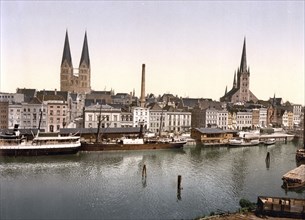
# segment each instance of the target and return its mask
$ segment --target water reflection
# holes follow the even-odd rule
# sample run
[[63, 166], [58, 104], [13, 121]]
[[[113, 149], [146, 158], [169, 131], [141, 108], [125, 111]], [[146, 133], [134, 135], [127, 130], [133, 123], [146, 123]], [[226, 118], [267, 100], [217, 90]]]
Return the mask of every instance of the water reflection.
[[[238, 203], [241, 198], [246, 198], [255, 202], [258, 195], [287, 196], [291, 197], [304, 198], [305, 191], [286, 191], [281, 188], [281, 176], [296, 166], [295, 157], [296, 146], [292, 144], [278, 144], [274, 146], [262, 146], [243, 148], [211, 147], [207, 148], [199, 146], [176, 150], [108, 152], [81, 153], [69, 156], [1, 158], [0, 162], [1, 192], [0, 197], [1, 211], [0, 218], [55, 219], [186, 219], [190, 219], [208, 214], [213, 211], [234, 211], [238, 209]], [[267, 152], [270, 152], [269, 164], [265, 163]], [[178, 188], [178, 178], [181, 174], [181, 184]]]

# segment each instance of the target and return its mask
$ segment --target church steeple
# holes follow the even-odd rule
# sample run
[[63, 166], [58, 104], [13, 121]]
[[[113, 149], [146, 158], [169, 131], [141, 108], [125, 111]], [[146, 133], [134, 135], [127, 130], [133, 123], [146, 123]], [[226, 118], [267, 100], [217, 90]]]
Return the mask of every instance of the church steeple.
[[247, 67], [246, 52], [246, 38], [244, 38], [244, 40], [242, 54], [240, 67], [240, 71], [242, 72], [246, 72], [247, 71]]
[[81, 66], [81, 65], [84, 61], [85, 63], [89, 68], [90, 66], [90, 61], [89, 54], [88, 45], [87, 38], [87, 34], [85, 31], [85, 34], [83, 46], [81, 57], [79, 66]]
[[72, 61], [70, 49], [68, 36], [68, 32], [66, 29], [66, 33], [65, 40], [63, 53], [61, 65], [63, 65], [64, 61], [66, 60], [69, 66], [72, 66]]
[[237, 88], [236, 79], [236, 72], [235, 70], [233, 83], [233, 88]]

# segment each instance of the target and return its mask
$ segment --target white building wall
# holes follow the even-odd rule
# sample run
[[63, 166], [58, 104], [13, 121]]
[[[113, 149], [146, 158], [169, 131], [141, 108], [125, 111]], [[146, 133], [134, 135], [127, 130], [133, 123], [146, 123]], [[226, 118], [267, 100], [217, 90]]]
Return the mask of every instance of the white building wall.
[[149, 118], [150, 113], [148, 108], [137, 107], [133, 107], [135, 108], [132, 108], [133, 120], [133, 127], [140, 127], [141, 124], [143, 124], [143, 127], [147, 129], [151, 128], [150, 127], [150, 123]]
[[121, 127], [121, 120], [122, 116], [121, 113], [121, 109], [117, 109], [112, 107], [108, 105], [102, 105], [102, 107], [99, 105], [95, 105], [93, 106], [85, 107], [84, 114], [84, 127], [87, 128], [96, 128], [98, 127], [99, 119], [99, 115], [101, 120], [100, 127], [102, 128], [112, 127], [111, 128], [117, 127]]
[[206, 127], [208, 127], [208, 125], [217, 125], [217, 112], [219, 112], [215, 109], [207, 109], [206, 112]]
[[217, 127], [218, 127], [225, 130], [228, 129], [228, 111], [224, 110], [220, 111], [217, 111]]
[[9, 104], [8, 109], [8, 127], [9, 129], [13, 129], [15, 124], [18, 124], [20, 128], [21, 128], [22, 108], [21, 104]]
[[236, 117], [236, 121], [237, 129], [242, 130], [243, 128], [247, 128], [252, 127], [252, 112], [237, 112]]
[[259, 111], [259, 124], [260, 128], [264, 128], [267, 127], [267, 109], [265, 108], [260, 108]]

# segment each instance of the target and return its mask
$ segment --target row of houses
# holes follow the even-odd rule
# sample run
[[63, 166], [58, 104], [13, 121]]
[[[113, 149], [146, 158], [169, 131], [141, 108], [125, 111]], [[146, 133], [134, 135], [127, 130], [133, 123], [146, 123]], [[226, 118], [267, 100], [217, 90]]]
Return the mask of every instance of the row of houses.
[[280, 99], [273, 98], [268, 101], [255, 103], [251, 103], [239, 105], [215, 101], [208, 99], [179, 98], [170, 94], [157, 97], [151, 94], [146, 97], [146, 103], [145, 107], [139, 107], [138, 99], [134, 95], [134, 93], [119, 93], [114, 96], [113, 91], [108, 91], [93, 92], [89, 94], [79, 94], [67, 92], [55, 91], [37, 91], [33, 89], [17, 89], [17, 93], [0, 93], [0, 129], [9, 129], [13, 128], [15, 124], [19, 124], [20, 128], [26, 129], [31, 128], [40, 128], [48, 132], [57, 132], [62, 128], [97, 128], [99, 123], [101, 128], [116, 128], [139, 127], [142, 125], [149, 131], [160, 135], [166, 132], [177, 133], [189, 132], [191, 128], [201, 128], [216, 127], [225, 130], [238, 130], [262, 128], [273, 126], [282, 127], [290, 129], [300, 124], [302, 112], [302, 105], [283, 104]]

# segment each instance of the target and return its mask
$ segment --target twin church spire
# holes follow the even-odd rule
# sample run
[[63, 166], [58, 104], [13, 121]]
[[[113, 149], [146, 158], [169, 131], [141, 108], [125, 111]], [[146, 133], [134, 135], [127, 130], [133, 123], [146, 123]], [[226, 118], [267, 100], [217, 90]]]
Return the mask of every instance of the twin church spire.
[[[68, 31], [66, 30], [65, 40], [64, 45], [63, 55], [61, 64], [62, 66], [65, 60], [66, 60], [68, 64], [68, 65], [73, 66], [72, 62], [72, 58], [71, 56], [69, 40], [68, 35]], [[89, 67], [90, 67], [90, 63], [89, 52], [87, 38], [87, 32], [85, 32], [84, 42], [83, 43], [83, 47], [81, 55], [80, 63], [79, 66], [81, 66], [83, 62]]]
[[90, 93], [91, 89], [90, 81], [91, 79], [90, 61], [88, 45], [87, 36], [87, 31], [85, 34], [83, 45], [80, 62], [79, 64], [79, 68], [73, 68], [73, 66], [69, 42], [68, 31], [66, 31], [64, 46], [62, 60], [61, 64], [60, 85], [60, 90], [63, 91], [73, 92], [80, 93]]

